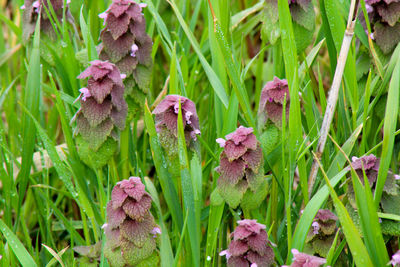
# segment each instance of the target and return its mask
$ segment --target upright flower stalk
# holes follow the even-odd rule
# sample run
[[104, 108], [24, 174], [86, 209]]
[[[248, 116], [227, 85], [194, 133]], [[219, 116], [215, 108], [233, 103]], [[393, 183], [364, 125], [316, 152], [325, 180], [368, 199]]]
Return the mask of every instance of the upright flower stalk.
[[107, 10], [98, 16], [104, 19], [104, 23], [105, 27], [101, 33], [100, 37], [102, 42], [98, 47], [100, 59], [110, 61], [117, 65], [121, 72], [127, 76], [124, 82], [126, 90], [126, 100], [129, 106], [130, 116], [131, 118], [143, 104], [150, 85], [152, 66], [151, 52], [152, 50], [152, 41], [146, 32], [146, 22], [142, 10], [147, 4], [139, 4], [131, 0], [114, 0]]
[[194, 102], [185, 97], [177, 95], [167, 95], [156, 107], [153, 112], [155, 116], [156, 129], [158, 133], [160, 142], [166, 153], [169, 159], [168, 162], [171, 172], [175, 175], [179, 175], [179, 167], [177, 164], [179, 163], [178, 154], [178, 124], [179, 102], [180, 102], [181, 107], [184, 131], [187, 146], [193, 151], [197, 142], [197, 137], [200, 133], [199, 120]]
[[79, 98], [80, 99], [81, 107], [75, 115], [74, 120], [76, 120], [77, 126], [74, 134], [78, 136], [77, 140], [78, 150], [82, 160], [90, 166], [97, 168], [103, 166], [113, 154], [117, 147], [117, 143], [119, 140], [119, 132], [125, 128], [125, 121], [127, 113], [127, 105], [124, 99], [124, 87], [120, 73], [118, 69], [114, 64], [104, 61], [97, 60], [90, 63], [90, 66], [78, 76], [79, 80], [88, 78], [87, 87], [80, 89], [81, 94]]
[[[282, 116], [285, 112], [286, 122], [289, 114], [290, 104], [290, 99], [289, 92], [288, 83], [286, 79], [281, 79], [274, 77], [273, 81], [267, 82], [263, 89], [261, 93], [258, 114], [258, 121], [260, 129], [264, 128], [269, 119], [273, 123], [279, 128], [283, 127], [282, 126]], [[283, 106], [285, 104], [286, 108], [283, 111]]]
[[225, 139], [220, 138], [216, 140], [224, 149], [220, 156], [220, 165], [215, 169], [220, 175], [217, 184], [217, 188], [219, 193], [231, 208], [235, 208], [240, 204], [245, 209], [253, 209], [257, 207], [265, 197], [267, 192], [266, 185], [266, 180], [264, 179], [263, 158], [261, 147], [254, 134], [252, 128], [247, 128], [240, 126], [236, 131], [225, 136]]
[[156, 247], [156, 241], [157, 237], [161, 232], [160, 228], [155, 224], [154, 219], [150, 211], [152, 199], [149, 194], [145, 191], [145, 187], [139, 177], [130, 177], [129, 180], [124, 180], [120, 182], [113, 188], [110, 200], [107, 205], [107, 222], [103, 227], [106, 238], [104, 249], [104, 254], [110, 263], [112, 267], [143, 266], [158, 266], [159, 259]]
[[229, 245], [228, 249], [221, 252], [219, 256], [226, 256], [228, 267], [265, 267], [272, 266], [274, 262], [274, 253], [271, 247], [272, 243], [268, 240], [268, 236], [265, 230], [266, 226], [258, 223], [254, 220], [245, 219], [245, 220], [238, 221], [238, 225], [235, 230], [231, 235], [233, 239]]

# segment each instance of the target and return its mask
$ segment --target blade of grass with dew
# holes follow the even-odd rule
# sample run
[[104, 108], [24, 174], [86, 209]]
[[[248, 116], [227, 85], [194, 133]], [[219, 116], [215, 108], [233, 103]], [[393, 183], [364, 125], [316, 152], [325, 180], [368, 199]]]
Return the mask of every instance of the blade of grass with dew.
[[3, 234], [5, 239], [6, 239], [8, 244], [23, 267], [33, 267], [37, 266], [37, 265], [31, 256], [18, 238], [8, 227], [1, 218], [0, 221], [0, 230]]
[[191, 42], [192, 46], [195, 51], [212, 86], [216, 94], [226, 108], [228, 105], [228, 97], [221, 82], [216, 74], [209, 64], [206, 59], [202, 53], [199, 45], [193, 34], [188, 27], [174, 1], [175, 0], [167, 0], [170, 5], [175, 13], [178, 20], [186, 35]]
[[394, 146], [396, 126], [398, 120], [399, 104], [400, 78], [400, 57], [399, 57], [390, 82], [387, 100], [384, 120], [383, 139], [382, 151], [380, 159], [380, 163], [377, 180], [376, 188], [374, 198], [377, 208], [380, 202], [388, 171], [392, 157]]
[[189, 233], [190, 233], [189, 238], [191, 247], [193, 266], [200, 267], [200, 247], [199, 236], [200, 227], [197, 223], [196, 214], [200, 214], [201, 210], [196, 209], [193, 184], [191, 173], [189, 166], [189, 161], [187, 152], [186, 145], [182, 114], [181, 103], [179, 103], [178, 123], [178, 150], [180, 166], [180, 173], [181, 177], [182, 191], [184, 207], [188, 215], [188, 220], [187, 225]]
[[[302, 252], [305, 244], [307, 234], [314, 218], [320, 208], [327, 199], [329, 195], [327, 185], [324, 185], [313, 197], [305, 207], [294, 232], [292, 248], [295, 248]], [[332, 177], [331, 182], [332, 186], [336, 186], [338, 184], [348, 171], [349, 170], [342, 170], [342, 167], [346, 161], [346, 160], [343, 154], [338, 151], [336, 156], [333, 160], [327, 173], [328, 177]], [[345, 143], [342, 147], [342, 149], [346, 154], [350, 154], [359, 135], [362, 129], [362, 125], [360, 125], [352, 135]]]
[[155, 187], [151, 180], [147, 177], [144, 177], [146, 188], [149, 192], [157, 209], [157, 213], [159, 218], [159, 223], [161, 230], [160, 254], [161, 258], [161, 266], [164, 267], [169, 267], [173, 265], [174, 259], [171, 244], [170, 238], [168, 232], [168, 230], [165, 225], [163, 219], [162, 211], [159, 198]]
[[[279, 24], [281, 31], [281, 37], [282, 49], [285, 65], [286, 76], [288, 81], [290, 98], [289, 121], [289, 165], [289, 172], [284, 177], [289, 185], [289, 191], [285, 192], [287, 201], [286, 205], [288, 209], [287, 219], [288, 221], [288, 246], [291, 247], [292, 240], [291, 221], [290, 208], [292, 204], [290, 203], [291, 197], [291, 191], [295, 168], [296, 168], [296, 155], [301, 143], [302, 137], [302, 130], [300, 104], [299, 95], [298, 70], [297, 50], [293, 30], [290, 11], [288, 2], [284, 0], [278, 0]], [[299, 176], [304, 202], [307, 204], [309, 200], [307, 186], [307, 177], [305, 160], [304, 158], [300, 158], [297, 164], [299, 172]]]
[[[230, 78], [230, 80], [243, 112], [248, 124], [256, 131], [256, 125], [255, 121], [246, 89], [240, 78], [240, 72], [238, 68], [238, 64], [233, 51], [231, 51], [231, 47], [227, 41], [225, 37], [220, 24], [218, 20], [214, 17], [214, 29], [221, 53], [222, 53], [226, 69]], [[212, 8], [211, 3], [209, 2], [211, 10]]]
[[166, 160], [163, 155], [162, 149], [157, 135], [153, 118], [147, 103], [146, 104], [144, 110], [145, 115], [144, 119], [145, 123], [150, 139], [150, 145], [155, 166], [164, 196], [172, 216], [174, 223], [177, 227], [177, 229], [181, 230], [183, 225], [183, 215], [178, 196], [171, 178], [166, 166], [167, 166]]
[[350, 217], [346, 209], [336, 193], [330, 182], [330, 181], [322, 167], [322, 166], [316, 155], [313, 153], [316, 160], [320, 168], [324, 178], [329, 190], [329, 193], [333, 201], [335, 208], [338, 217], [351, 252], [355, 263], [358, 266], [372, 267], [374, 266], [370, 258], [367, 250], [362, 240], [356, 227]]
[[82, 32], [82, 36], [84, 40], [85, 45], [87, 49], [88, 60], [89, 62], [94, 60], [98, 59], [98, 57], [96, 47], [89, 29], [88, 28], [85, 20], [83, 14], [83, 4], [80, 11], [80, 28]]
[[317, 45], [313, 47], [307, 56], [305, 62], [303, 62], [299, 68], [298, 73], [299, 71], [299, 83], [300, 85], [303, 81], [305, 77], [306, 73], [311, 66], [318, 54], [322, 46], [325, 42], [325, 39], [322, 39]]
[[[41, 96], [40, 85], [41, 68], [40, 65], [40, 15], [36, 24], [33, 44], [28, 67], [28, 71], [25, 90], [24, 91], [24, 105], [34, 117], [39, 117], [39, 105]], [[36, 131], [35, 126], [32, 120], [25, 112], [22, 117], [22, 136], [23, 140], [22, 149], [22, 155], [21, 169], [18, 175], [17, 180], [19, 184], [19, 198], [17, 212], [17, 217], [18, 217], [28, 183], [31, 167], [33, 161], [32, 157], [34, 150], [36, 135]]]
[[388, 253], [386, 249], [385, 243], [383, 239], [381, 228], [379, 222], [376, 208], [374, 204], [373, 198], [370, 186], [368, 179], [364, 173], [364, 187], [358, 177], [353, 168], [352, 167], [351, 174], [355, 196], [356, 196], [357, 210], [360, 218], [360, 222], [362, 230], [365, 244], [370, 256], [374, 266], [385, 266], [389, 261]]
[[333, 266], [333, 263], [332, 263], [335, 250], [336, 250], [338, 237], [339, 237], [340, 229], [340, 228], [336, 231], [335, 237], [330, 248], [326, 257], [326, 265], [325, 263], [324, 267]]
[[[87, 214], [89, 218], [94, 219], [94, 212], [90, 203], [86, 196], [83, 192], [79, 191], [79, 195], [77, 192], [73, 184], [71, 179], [72, 175], [66, 166], [62, 161], [59, 156], [55, 148], [54, 143], [50, 140], [45, 131], [40, 125], [30, 112], [23, 106], [22, 107], [25, 112], [30, 116], [43, 143], [46, 149], [50, 159], [52, 160], [54, 168], [55, 168], [58, 174], [60, 179], [61, 179], [74, 200], [77, 202], [79, 206], [83, 208]], [[93, 229], [97, 226], [93, 225]]]

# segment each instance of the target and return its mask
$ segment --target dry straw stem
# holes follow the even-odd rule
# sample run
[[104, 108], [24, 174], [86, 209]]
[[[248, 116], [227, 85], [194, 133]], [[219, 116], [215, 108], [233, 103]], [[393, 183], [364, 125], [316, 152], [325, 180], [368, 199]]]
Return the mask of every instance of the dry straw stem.
[[[349, 12], [348, 21], [342, 44], [332, 85], [329, 93], [329, 97], [320, 133], [320, 138], [318, 143], [316, 156], [320, 159], [323, 153], [325, 146], [328, 134], [335, 110], [336, 104], [338, 99], [338, 95], [349, 50], [352, 40], [354, 34], [354, 30], [356, 22], [357, 14], [359, 4], [359, 0], [352, 0]], [[312, 165], [311, 172], [309, 178], [308, 190], [311, 197], [313, 187], [318, 171], [318, 164], [315, 158]]]

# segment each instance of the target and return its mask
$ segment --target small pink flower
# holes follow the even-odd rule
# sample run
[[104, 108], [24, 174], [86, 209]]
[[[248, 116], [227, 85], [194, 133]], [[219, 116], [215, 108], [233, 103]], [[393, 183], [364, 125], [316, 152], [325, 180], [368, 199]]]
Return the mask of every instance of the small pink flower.
[[326, 259], [314, 256], [299, 252], [297, 249], [293, 249], [291, 250], [294, 257], [291, 266], [302, 267], [318, 267], [326, 263]]
[[26, 9], [26, 7], [27, 6], [23, 5], [19, 8], [22, 10]]
[[225, 139], [221, 138], [217, 138], [219, 139], [216, 139], [216, 141], [220, 146], [221, 147], [225, 147], [226, 142]]
[[131, 47], [131, 51], [130, 55], [133, 57], [136, 57], [136, 53], [138, 50], [139, 49], [137, 45], [134, 43]]
[[313, 233], [316, 234], [318, 234], [320, 229], [320, 226], [318, 222], [314, 221], [312, 224], [313, 229]]
[[391, 261], [387, 264], [392, 264], [393, 267], [398, 266], [400, 266], [400, 250], [398, 250], [392, 257]]
[[82, 100], [85, 101], [86, 101], [87, 98], [92, 96], [91, 95], [91, 94], [89, 90], [87, 89], [89, 88], [82, 88], [78, 90], [81, 92], [82, 96]]

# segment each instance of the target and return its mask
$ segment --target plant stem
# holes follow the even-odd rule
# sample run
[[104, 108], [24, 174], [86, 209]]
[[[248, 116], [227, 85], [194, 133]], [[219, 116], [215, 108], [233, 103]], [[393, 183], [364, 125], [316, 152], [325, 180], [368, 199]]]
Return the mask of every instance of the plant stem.
[[[344, 71], [349, 50], [351, 44], [355, 26], [357, 15], [359, 0], [352, 0], [349, 12], [347, 27], [344, 36], [334, 77], [330, 91], [327, 105], [321, 129], [319, 142], [317, 148], [317, 158], [320, 159], [323, 153], [325, 146], [328, 134], [335, 110], [336, 104], [338, 99], [338, 95]], [[315, 182], [318, 171], [318, 164], [316, 159], [314, 159], [309, 179], [308, 191], [311, 197], [313, 187]]]

